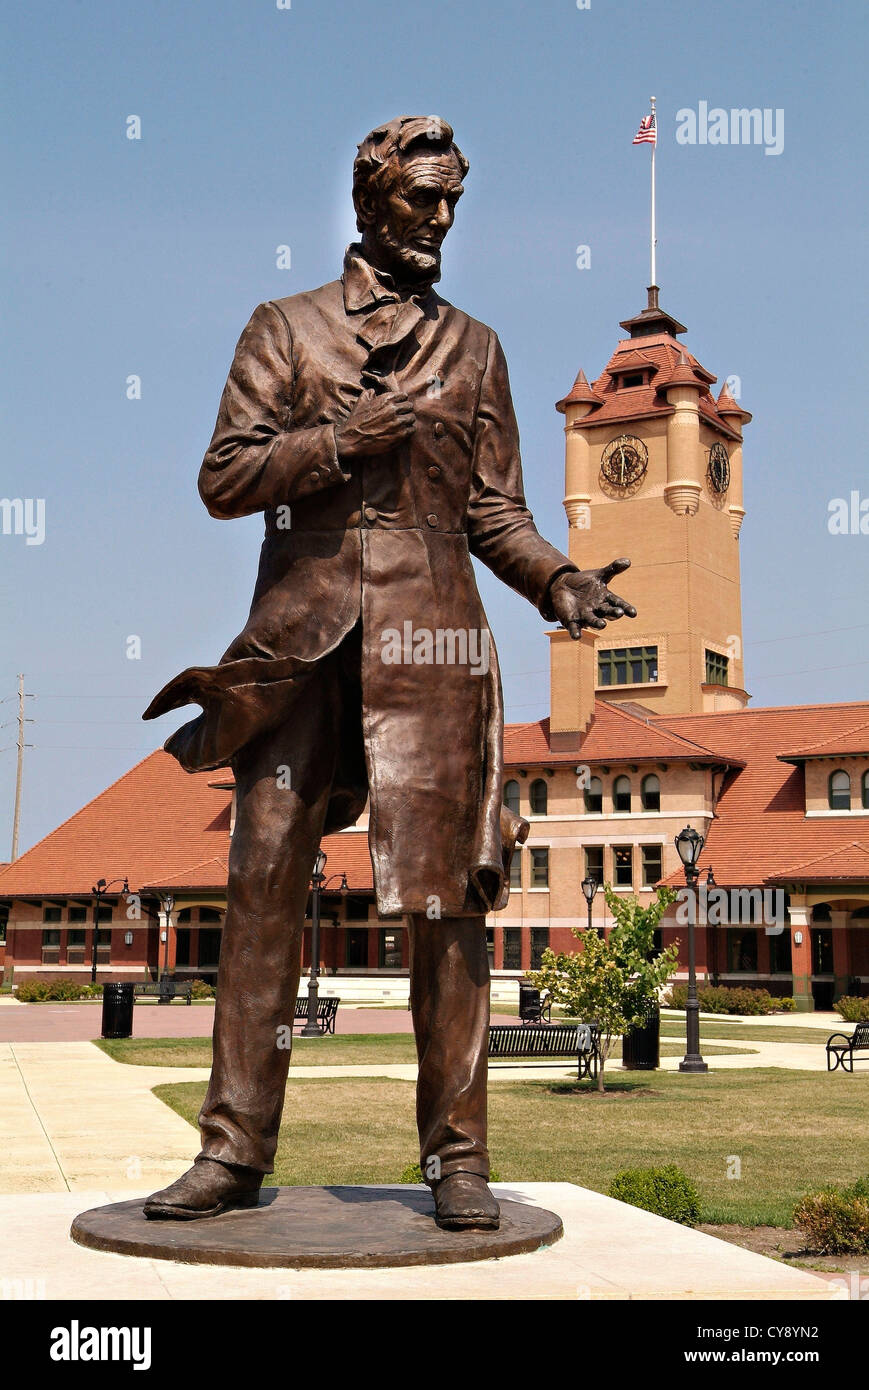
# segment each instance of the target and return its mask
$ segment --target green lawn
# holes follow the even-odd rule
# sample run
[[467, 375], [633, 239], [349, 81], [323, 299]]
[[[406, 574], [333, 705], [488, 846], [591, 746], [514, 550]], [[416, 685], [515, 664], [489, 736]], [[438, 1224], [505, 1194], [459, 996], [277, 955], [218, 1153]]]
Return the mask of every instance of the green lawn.
[[[498, 1083], [489, 1087], [490, 1140], [493, 1162], [504, 1181], [570, 1181], [604, 1192], [615, 1174], [624, 1167], [677, 1163], [695, 1180], [701, 1195], [704, 1222], [789, 1226], [792, 1206], [802, 1192], [829, 1182], [852, 1182], [865, 1168], [869, 1141], [869, 1073], [847, 1077], [758, 1069], [701, 1076], [612, 1072], [607, 1095], [600, 1097], [585, 1084], [536, 1082]], [[404, 1167], [417, 1159], [413, 1084], [389, 1079], [302, 1079], [291, 1083], [273, 1180], [278, 1184], [383, 1183], [396, 1181]], [[155, 1093], [193, 1125], [206, 1089], [200, 1082], [157, 1086]], [[727, 1178], [728, 1160], [740, 1159], [741, 1178]]]
[[[827, 1031], [814, 1027], [786, 1024], [767, 1026], [733, 1021], [727, 1014], [713, 1018], [704, 1017], [700, 1020], [701, 1036], [731, 1039], [738, 1041], [760, 1041], [796, 1043], [805, 1043], [823, 1047], [830, 1032], [838, 1031], [852, 1032], [854, 1027], [839, 1020]], [[661, 1022], [661, 1037], [684, 1038], [686, 1025], [684, 1015], [680, 1018], [663, 1016]], [[492, 1004], [492, 1012], [518, 1018], [518, 1005]], [[559, 1009], [555, 1008], [552, 1013], [553, 1022], [567, 1021]]]
[[[704, 1036], [741, 1041], [753, 1041], [810, 1044], [822, 1050], [830, 1033], [816, 1028], [785, 1025], [767, 1026], [749, 1023], [731, 1022], [723, 1015], [721, 1021], [703, 1018], [700, 1023], [701, 1043]], [[661, 1019], [661, 1037], [685, 1037], [686, 1022], [673, 1019]], [[852, 1032], [853, 1025], [843, 1025], [844, 1032]], [[834, 1027], [829, 1032], [839, 1031]]]
[[[322, 1065], [326, 1066], [359, 1065], [370, 1063], [412, 1063], [417, 1060], [412, 1034], [349, 1034], [335, 1037], [328, 1036], [318, 1039], [293, 1038], [292, 1061], [299, 1066]], [[169, 1038], [94, 1040], [114, 1060], [134, 1065], [193, 1067], [210, 1067], [212, 1058], [211, 1037], [195, 1038]]]
[[[293, 1038], [293, 1064], [300, 1066], [334, 1066], [385, 1063], [414, 1063], [416, 1058], [412, 1034], [362, 1035], [351, 1034], [319, 1039]], [[147, 1039], [95, 1040], [97, 1045], [116, 1061], [132, 1065], [191, 1067], [211, 1067], [211, 1038]], [[662, 1056], [682, 1056], [685, 1050], [685, 1039], [680, 1042], [661, 1042]], [[750, 1053], [753, 1049], [734, 1046], [706, 1047], [708, 1055]], [[612, 1055], [617, 1059], [622, 1055], [619, 1043]]]

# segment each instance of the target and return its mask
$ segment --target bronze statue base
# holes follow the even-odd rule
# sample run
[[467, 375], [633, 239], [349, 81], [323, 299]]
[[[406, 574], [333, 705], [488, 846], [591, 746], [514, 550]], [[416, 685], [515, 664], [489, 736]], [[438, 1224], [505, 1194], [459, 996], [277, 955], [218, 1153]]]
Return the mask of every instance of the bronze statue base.
[[497, 1195], [502, 1212], [499, 1231], [444, 1232], [435, 1225], [433, 1198], [428, 1190], [415, 1186], [264, 1187], [258, 1207], [195, 1221], [147, 1221], [142, 1212], [144, 1198], [108, 1205], [79, 1214], [71, 1228], [71, 1237], [77, 1244], [98, 1250], [185, 1263], [266, 1268], [372, 1268], [468, 1262], [530, 1252], [558, 1241], [564, 1233], [560, 1218], [550, 1211]]

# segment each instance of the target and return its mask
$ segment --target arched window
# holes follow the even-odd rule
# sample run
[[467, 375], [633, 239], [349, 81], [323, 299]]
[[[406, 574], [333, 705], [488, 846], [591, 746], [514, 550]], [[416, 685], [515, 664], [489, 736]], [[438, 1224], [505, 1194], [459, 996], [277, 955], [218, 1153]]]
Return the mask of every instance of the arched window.
[[615, 779], [613, 786], [613, 807], [615, 812], [631, 812], [631, 786], [630, 779], [626, 776], [620, 776]]
[[653, 812], [660, 811], [661, 805], [659, 778], [653, 773], [643, 778], [641, 786], [641, 795], [642, 809], [647, 812]]
[[843, 770], [837, 770], [830, 775], [829, 784], [829, 809], [834, 810], [851, 810], [851, 784], [849, 774]]
[[504, 786], [503, 798], [505, 806], [515, 814], [519, 814], [520, 804], [520, 791], [519, 782], [514, 779], [510, 779]]
[[602, 782], [599, 777], [591, 777], [584, 791], [585, 814], [602, 814], [602, 797], [603, 793]]
[[862, 809], [869, 809], [869, 769], [862, 775]]
[[531, 782], [529, 796], [531, 813], [538, 815], [547, 815], [548, 789], [545, 780], [538, 778]]

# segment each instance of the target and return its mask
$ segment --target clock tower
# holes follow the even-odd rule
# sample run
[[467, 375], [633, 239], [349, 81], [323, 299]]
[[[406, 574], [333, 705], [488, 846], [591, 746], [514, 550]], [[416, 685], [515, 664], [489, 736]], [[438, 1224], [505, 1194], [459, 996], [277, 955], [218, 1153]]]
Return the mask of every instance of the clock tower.
[[716, 398], [710, 391], [716, 380], [678, 340], [686, 328], [659, 307], [657, 286], [651, 286], [646, 309], [620, 325], [626, 332], [599, 378], [590, 383], [581, 369], [568, 395], [556, 404], [566, 421], [566, 509], [569, 525], [569, 557], [583, 568], [625, 555], [633, 565], [613, 586], [638, 609], [636, 620], [622, 619], [572, 645], [566, 633], [552, 633], [552, 736], [565, 746], [588, 726], [595, 697], [641, 705], [658, 714], [742, 709], [749, 698], [744, 686], [738, 537], [742, 521], [742, 426], [751, 419], [724, 384]]

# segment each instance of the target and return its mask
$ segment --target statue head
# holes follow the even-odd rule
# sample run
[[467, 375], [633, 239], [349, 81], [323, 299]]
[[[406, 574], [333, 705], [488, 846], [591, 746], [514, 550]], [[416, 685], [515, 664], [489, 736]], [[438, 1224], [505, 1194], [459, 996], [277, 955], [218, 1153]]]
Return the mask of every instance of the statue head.
[[468, 169], [468, 161], [455, 144], [451, 125], [436, 116], [402, 116], [374, 129], [359, 145], [353, 171], [353, 199], [365, 254], [379, 268], [390, 272], [398, 283], [431, 282], [439, 278], [442, 243], [454, 219], [456, 204], [463, 191], [462, 180]]

